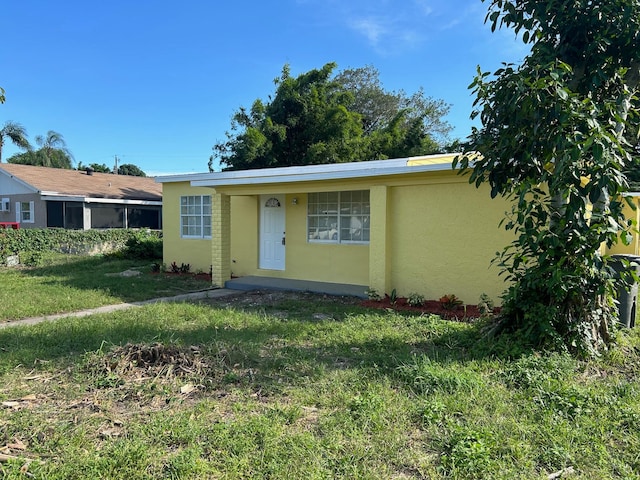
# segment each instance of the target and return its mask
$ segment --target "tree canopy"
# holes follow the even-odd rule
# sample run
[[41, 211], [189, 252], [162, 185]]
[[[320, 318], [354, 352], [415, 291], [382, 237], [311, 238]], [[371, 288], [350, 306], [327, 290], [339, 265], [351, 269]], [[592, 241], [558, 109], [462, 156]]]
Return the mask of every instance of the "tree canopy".
[[32, 150], [11, 156], [7, 161], [10, 163], [68, 169], [73, 168], [73, 156], [67, 146], [62, 135], [57, 132], [51, 130], [44, 136], [40, 135], [36, 136], [35, 141], [40, 148], [34, 151]]
[[[118, 167], [117, 174], [120, 175], [124, 175], [146, 177], [146, 173], [137, 166], [133, 164], [123, 164]], [[88, 168], [92, 169], [94, 172], [105, 173], [110, 174], [115, 172], [105, 164], [92, 163], [88, 165], [84, 165], [81, 161], [78, 165], [77, 170], [84, 170]]]
[[124, 175], [135, 176], [146, 177], [146, 173], [140, 169], [140, 168], [133, 164], [123, 164], [118, 167], [118, 175]]
[[37, 166], [44, 166], [54, 168], [69, 169], [73, 168], [70, 157], [66, 155], [63, 151], [56, 149], [52, 149], [46, 152], [42, 148], [34, 151], [29, 151], [22, 153], [12, 155], [7, 161], [8, 163], [17, 164]]
[[640, 79], [640, 4], [635, 0], [491, 0], [487, 19], [493, 30], [504, 26], [513, 29], [532, 50], [520, 66], [506, 64], [492, 75], [480, 70], [471, 87], [477, 97], [472, 118], [479, 116], [483, 127], [474, 129], [459, 165], [471, 169], [470, 181], [478, 185], [488, 182], [493, 197], [500, 195], [513, 199], [513, 208], [503, 224], [515, 233], [515, 241], [500, 255], [499, 262], [511, 284], [503, 302], [502, 327], [523, 332], [538, 345], [553, 345], [584, 353], [594, 353], [608, 344], [617, 314], [614, 304], [613, 272], [601, 254], [601, 246], [627, 240], [631, 226], [623, 215], [623, 194], [628, 187], [626, 174], [633, 163], [633, 148], [630, 139], [636, 144], [640, 125], [638, 91]]
[[95, 172], [104, 173], [112, 173], [111, 169], [105, 164], [92, 163], [88, 165], [85, 165], [81, 162], [79, 162], [77, 166], [77, 170], [82, 170], [91, 169]]
[[231, 129], [226, 135], [226, 140], [215, 144], [209, 166], [211, 170], [215, 158], [228, 169], [246, 169], [358, 161], [434, 153], [440, 150], [451, 127], [443, 120], [449, 109], [444, 102], [426, 97], [422, 90], [408, 97], [404, 92], [387, 92], [381, 87], [378, 71], [371, 67], [347, 70], [334, 75], [336, 63], [329, 63], [321, 67], [292, 78], [288, 64], [284, 66], [281, 76], [275, 80], [276, 91], [269, 101], [256, 100], [249, 111], [242, 106], [232, 117]]
[[10, 141], [18, 147], [26, 150], [30, 150], [31, 146], [28, 140], [26, 129], [18, 123], [9, 121], [0, 129], [0, 163], [2, 160], [2, 150], [6, 140]]

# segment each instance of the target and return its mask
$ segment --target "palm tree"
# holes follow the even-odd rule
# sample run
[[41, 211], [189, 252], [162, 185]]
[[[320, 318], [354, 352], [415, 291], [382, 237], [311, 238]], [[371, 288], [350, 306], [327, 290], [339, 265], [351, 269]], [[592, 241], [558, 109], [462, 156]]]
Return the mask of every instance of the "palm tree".
[[6, 138], [12, 141], [17, 146], [22, 149], [31, 150], [31, 146], [27, 138], [27, 133], [25, 128], [18, 123], [9, 121], [0, 130], [0, 164], [2, 161], [2, 148]]
[[52, 165], [56, 151], [61, 153], [71, 161], [73, 156], [67, 147], [62, 135], [50, 129], [45, 136], [39, 135], [35, 137], [35, 140], [44, 155], [44, 166], [54, 166]]

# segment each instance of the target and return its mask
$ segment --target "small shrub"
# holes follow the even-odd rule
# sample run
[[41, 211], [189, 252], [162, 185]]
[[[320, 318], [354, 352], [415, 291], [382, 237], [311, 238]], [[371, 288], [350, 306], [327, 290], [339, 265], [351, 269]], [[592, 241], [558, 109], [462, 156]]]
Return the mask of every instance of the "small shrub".
[[407, 298], [407, 303], [411, 306], [415, 307], [419, 307], [423, 305], [424, 301], [425, 301], [424, 296], [421, 295], [416, 293], [410, 293]]
[[448, 310], [454, 310], [464, 304], [455, 294], [448, 294], [441, 297], [439, 301], [443, 309]]
[[365, 295], [366, 294], [368, 299], [371, 300], [377, 301], [381, 299], [381, 297], [377, 290], [372, 288], [370, 288], [365, 291]]
[[479, 298], [478, 309], [481, 315], [485, 317], [493, 316], [494, 306], [494, 302], [486, 293], [482, 293]]
[[182, 264], [178, 266], [176, 262], [175, 261], [171, 263], [170, 268], [172, 273], [189, 273], [190, 271], [190, 264], [180, 263]]

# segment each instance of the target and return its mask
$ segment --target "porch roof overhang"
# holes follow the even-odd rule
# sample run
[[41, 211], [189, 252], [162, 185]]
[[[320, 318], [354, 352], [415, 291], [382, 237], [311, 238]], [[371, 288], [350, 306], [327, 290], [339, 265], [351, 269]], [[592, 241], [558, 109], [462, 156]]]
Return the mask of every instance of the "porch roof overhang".
[[71, 202], [94, 203], [126, 205], [162, 206], [162, 201], [141, 200], [112, 198], [94, 197], [68, 195], [62, 194], [58, 194], [54, 192], [40, 192], [42, 200], [51, 201], [66, 201]]
[[288, 167], [248, 170], [216, 172], [212, 173], [176, 175], [155, 178], [158, 183], [189, 182], [192, 187], [217, 187], [251, 185], [262, 185], [362, 178], [399, 175], [424, 172], [452, 171], [451, 159], [456, 155], [449, 154], [420, 157], [411, 157], [399, 159], [367, 161], [359, 162]]

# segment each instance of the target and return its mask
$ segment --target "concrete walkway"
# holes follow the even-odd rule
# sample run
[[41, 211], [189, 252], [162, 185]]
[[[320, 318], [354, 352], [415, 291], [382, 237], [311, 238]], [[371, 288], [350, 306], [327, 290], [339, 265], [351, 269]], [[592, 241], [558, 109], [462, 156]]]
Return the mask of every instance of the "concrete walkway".
[[284, 279], [269, 277], [246, 276], [231, 280], [226, 282], [225, 288], [212, 289], [169, 297], [165, 297], [136, 302], [110, 305], [74, 312], [70, 312], [37, 317], [26, 318], [12, 321], [0, 322], [0, 329], [16, 326], [32, 325], [46, 321], [53, 321], [63, 318], [88, 316], [94, 314], [105, 313], [162, 302], [168, 302], [189, 301], [210, 298], [217, 298], [248, 291], [261, 290], [306, 291], [334, 295], [346, 295], [366, 298], [366, 286], [360, 285], [340, 284]]
[[101, 313], [105, 313], [137, 307], [155, 303], [187, 301], [210, 298], [217, 298], [239, 293], [238, 291], [227, 289], [212, 289], [169, 297], [164, 297], [137, 302], [125, 303], [110, 305], [74, 312], [63, 313], [38, 317], [33, 317], [10, 321], [0, 322], [0, 329], [16, 326], [32, 325], [47, 321], [54, 321], [62, 318], [77, 317], [82, 317]]

